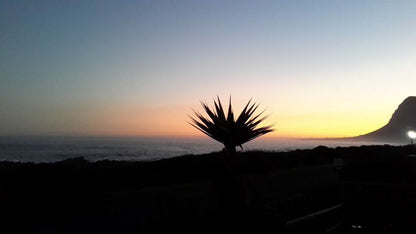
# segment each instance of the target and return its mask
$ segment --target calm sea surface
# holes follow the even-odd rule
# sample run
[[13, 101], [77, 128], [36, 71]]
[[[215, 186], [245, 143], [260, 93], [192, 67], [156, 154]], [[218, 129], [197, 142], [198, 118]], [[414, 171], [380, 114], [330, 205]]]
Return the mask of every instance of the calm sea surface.
[[[76, 157], [83, 157], [88, 160], [95, 161], [107, 159], [112, 160], [126, 160], [130, 161], [149, 160], [155, 160], [189, 154], [199, 154], [222, 150], [222, 145], [208, 138], [150, 138], [128, 137], [19, 137], [0, 137], [0, 161], [44, 162], [54, 162]], [[293, 139], [263, 138], [259, 138], [243, 145], [245, 150], [287, 151], [297, 149], [305, 149], [312, 148], [322, 145], [330, 147], [343, 146], [352, 146], [378, 144], [388, 144], [388, 142], [364, 142], [315, 140]]]

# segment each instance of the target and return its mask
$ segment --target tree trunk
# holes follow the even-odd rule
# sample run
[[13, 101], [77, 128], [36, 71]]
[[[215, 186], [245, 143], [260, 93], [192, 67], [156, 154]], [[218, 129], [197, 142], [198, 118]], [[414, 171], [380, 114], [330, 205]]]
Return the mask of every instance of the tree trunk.
[[230, 155], [234, 154], [235, 152], [236, 154], [236, 148], [237, 147], [228, 145], [226, 146], [225, 147], [225, 151]]

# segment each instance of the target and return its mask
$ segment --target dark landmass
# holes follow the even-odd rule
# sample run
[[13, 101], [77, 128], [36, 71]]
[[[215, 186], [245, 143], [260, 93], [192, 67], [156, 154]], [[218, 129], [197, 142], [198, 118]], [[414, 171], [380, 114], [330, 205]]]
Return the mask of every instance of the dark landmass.
[[398, 107], [387, 124], [381, 128], [377, 130], [364, 135], [361, 135], [350, 139], [358, 140], [362, 141], [369, 140], [373, 141], [396, 142], [401, 142], [399, 143], [409, 142], [409, 139], [406, 133], [410, 130], [416, 131], [416, 96], [410, 96], [404, 100]]
[[[329, 148], [322, 146], [309, 150], [297, 150], [289, 152], [242, 152], [230, 157], [221, 152], [201, 155], [190, 155], [150, 162], [135, 162], [107, 161], [89, 162], [81, 158], [75, 158], [56, 163], [30, 163], [0, 162], [0, 211], [0, 233], [219, 233], [354, 233], [358, 225], [361, 233], [413, 233], [416, 229], [412, 224], [416, 214], [416, 158], [408, 155], [416, 155], [416, 146], [384, 146], [345, 147]], [[300, 217], [334, 206], [338, 208], [306, 219]], [[344, 162], [333, 166], [334, 159]]]

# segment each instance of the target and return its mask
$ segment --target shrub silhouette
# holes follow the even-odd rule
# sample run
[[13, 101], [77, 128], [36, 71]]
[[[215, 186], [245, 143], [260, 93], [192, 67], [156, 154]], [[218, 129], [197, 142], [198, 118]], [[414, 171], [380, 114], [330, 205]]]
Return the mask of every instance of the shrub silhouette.
[[231, 97], [230, 97], [227, 116], [218, 96], [216, 101], [214, 100], [215, 109], [210, 109], [206, 103], [201, 102], [201, 104], [208, 116], [206, 117], [194, 110], [195, 117], [189, 116], [193, 122], [188, 122], [194, 127], [215, 140], [224, 144], [224, 151], [232, 153], [236, 151], [236, 147], [240, 145], [241, 149], [243, 144], [260, 136], [273, 131], [271, 124], [270, 126], [259, 127], [257, 126], [269, 116], [261, 117], [264, 111], [254, 116], [254, 113], [257, 109], [259, 105], [255, 103], [251, 103], [251, 98], [248, 102], [245, 107], [241, 112], [237, 119], [234, 118], [231, 101]]

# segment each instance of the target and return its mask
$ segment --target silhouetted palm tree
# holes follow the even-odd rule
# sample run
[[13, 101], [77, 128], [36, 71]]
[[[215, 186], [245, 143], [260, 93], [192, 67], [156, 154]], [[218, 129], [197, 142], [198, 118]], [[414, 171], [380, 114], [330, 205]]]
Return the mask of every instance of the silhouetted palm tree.
[[210, 137], [224, 144], [225, 150], [232, 153], [235, 152], [235, 148], [240, 145], [241, 149], [243, 144], [269, 132], [273, 131], [272, 126], [256, 127], [269, 116], [259, 118], [263, 113], [264, 111], [254, 116], [253, 115], [259, 105], [251, 102], [251, 98], [236, 120], [234, 116], [231, 103], [231, 96], [229, 103], [228, 112], [226, 116], [220, 100], [218, 96], [216, 102], [214, 99], [215, 109], [211, 110], [206, 103], [200, 102], [209, 118], [205, 117], [198, 112], [194, 110], [194, 114], [196, 118], [189, 116], [192, 120], [191, 125]]

